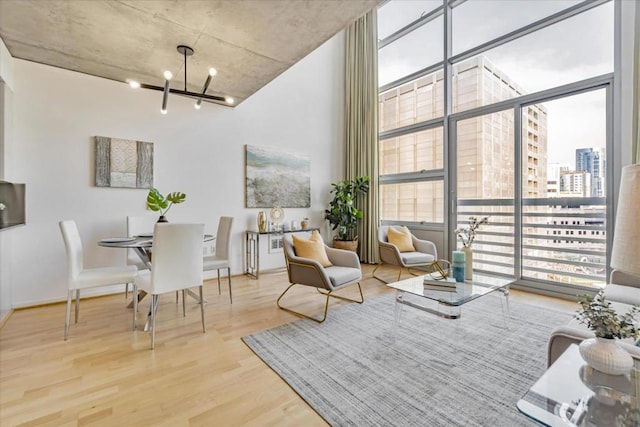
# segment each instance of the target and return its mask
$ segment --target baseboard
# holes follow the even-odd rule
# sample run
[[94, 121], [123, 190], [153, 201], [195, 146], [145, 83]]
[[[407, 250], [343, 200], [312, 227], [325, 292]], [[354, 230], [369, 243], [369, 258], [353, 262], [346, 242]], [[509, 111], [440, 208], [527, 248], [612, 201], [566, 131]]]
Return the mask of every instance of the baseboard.
[[8, 309], [10, 310], [0, 310], [0, 330], [6, 324], [8, 320], [11, 316], [12, 315], [14, 310], [12, 309]]

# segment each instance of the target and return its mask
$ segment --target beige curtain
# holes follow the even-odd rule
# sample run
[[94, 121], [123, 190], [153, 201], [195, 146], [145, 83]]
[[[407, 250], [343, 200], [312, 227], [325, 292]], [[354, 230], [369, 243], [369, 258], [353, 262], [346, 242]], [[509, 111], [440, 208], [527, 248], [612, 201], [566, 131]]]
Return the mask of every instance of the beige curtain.
[[634, 60], [633, 79], [634, 83], [633, 104], [633, 109], [632, 146], [632, 158], [634, 163], [640, 164], [640, 2], [635, 3], [634, 44], [633, 52]]
[[370, 188], [368, 194], [360, 197], [356, 205], [363, 210], [363, 219], [359, 222], [358, 233], [360, 244], [359, 255], [362, 262], [369, 263], [377, 263], [379, 258], [377, 243], [377, 228], [379, 224], [378, 161], [378, 82], [377, 9], [373, 9], [348, 27], [346, 34], [345, 69], [346, 159], [345, 177], [351, 179], [360, 176], [370, 176]]

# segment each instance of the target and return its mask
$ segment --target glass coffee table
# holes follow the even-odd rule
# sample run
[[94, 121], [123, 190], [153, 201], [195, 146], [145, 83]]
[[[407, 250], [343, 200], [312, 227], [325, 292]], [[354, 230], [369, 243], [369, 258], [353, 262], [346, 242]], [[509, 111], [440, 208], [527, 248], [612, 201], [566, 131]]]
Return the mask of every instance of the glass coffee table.
[[640, 426], [640, 407], [638, 399], [640, 391], [640, 361], [634, 358], [635, 366], [627, 375], [610, 375], [597, 371], [586, 365], [580, 355], [577, 344], [572, 344], [548, 369], [544, 374], [526, 393], [517, 403], [517, 407], [522, 413], [546, 426], [577, 426], [581, 427]]
[[[430, 275], [413, 277], [402, 281], [388, 283], [387, 286], [396, 290], [395, 307], [395, 320], [398, 321], [403, 304], [450, 319], [456, 319], [461, 317], [461, 306], [467, 303], [490, 293], [497, 291], [501, 293], [506, 300], [502, 310], [507, 319], [509, 315], [509, 306], [508, 302], [509, 286], [514, 280], [510, 278], [474, 273], [473, 280], [457, 283], [455, 288], [444, 290], [425, 289], [423, 283], [425, 277], [430, 279]], [[426, 306], [430, 302], [435, 302], [435, 307]]]

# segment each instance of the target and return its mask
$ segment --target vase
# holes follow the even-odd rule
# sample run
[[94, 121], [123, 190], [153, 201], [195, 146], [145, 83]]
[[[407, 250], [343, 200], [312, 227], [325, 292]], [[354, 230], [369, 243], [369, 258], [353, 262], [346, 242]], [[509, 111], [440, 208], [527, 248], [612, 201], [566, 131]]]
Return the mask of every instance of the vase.
[[167, 218], [163, 215], [161, 215], [158, 220], [157, 223], [168, 223], [168, 222]]
[[471, 247], [469, 246], [462, 246], [461, 251], [465, 253], [465, 280], [472, 280], [473, 278], [473, 252]]
[[629, 353], [620, 347], [614, 339], [596, 337], [584, 340], [579, 346], [579, 352], [587, 364], [596, 370], [612, 375], [622, 375], [628, 373], [633, 367], [633, 360]]
[[304, 218], [300, 223], [302, 229], [307, 229], [309, 222], [307, 218]]
[[267, 221], [266, 214], [263, 210], [258, 213], [257, 222], [259, 232], [266, 232], [267, 230]]

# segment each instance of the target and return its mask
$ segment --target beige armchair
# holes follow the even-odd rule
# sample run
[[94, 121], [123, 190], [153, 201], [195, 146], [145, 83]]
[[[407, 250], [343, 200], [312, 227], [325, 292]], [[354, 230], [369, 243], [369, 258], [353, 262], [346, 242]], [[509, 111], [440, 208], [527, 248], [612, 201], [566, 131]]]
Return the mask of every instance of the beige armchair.
[[[321, 323], [326, 319], [330, 297], [338, 298], [352, 302], [360, 303], [364, 302], [360, 281], [362, 276], [359, 258], [355, 252], [327, 247], [323, 244], [328, 260], [332, 265], [324, 268], [321, 263], [313, 259], [297, 256], [292, 235], [286, 233], [283, 239], [283, 248], [290, 285], [278, 298], [277, 303], [279, 308], [292, 313]], [[302, 285], [314, 287], [322, 294], [326, 296], [324, 313], [321, 319], [295, 311], [280, 304], [281, 298], [295, 285]], [[357, 284], [360, 295], [360, 301], [333, 294], [336, 291], [342, 289], [353, 284]], [[308, 233], [297, 234], [308, 240], [312, 235]]]
[[410, 269], [416, 267], [431, 267], [437, 259], [437, 250], [435, 244], [430, 241], [418, 239], [412, 234], [411, 239], [414, 251], [409, 251], [401, 252], [397, 246], [389, 242], [388, 233], [389, 235], [389, 228], [393, 227], [396, 230], [401, 230], [400, 226], [380, 226], [378, 229], [378, 236], [379, 252], [382, 263], [375, 268], [373, 272], [373, 277], [385, 283], [389, 283], [385, 280], [375, 274], [385, 264], [398, 267], [398, 272], [397, 281], [399, 281], [404, 270], [410, 273]]

